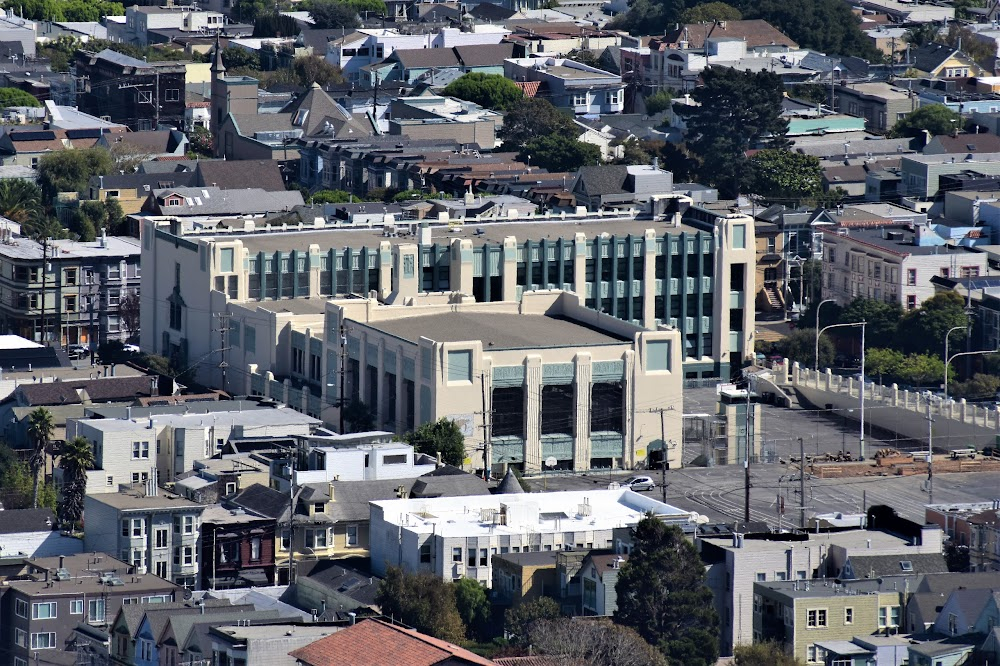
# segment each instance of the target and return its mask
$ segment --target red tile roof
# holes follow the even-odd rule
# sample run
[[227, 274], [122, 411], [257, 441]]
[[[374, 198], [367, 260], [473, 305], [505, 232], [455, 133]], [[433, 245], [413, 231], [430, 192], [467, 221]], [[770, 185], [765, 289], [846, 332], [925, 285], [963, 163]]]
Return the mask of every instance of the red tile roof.
[[532, 81], [520, 82], [514, 81], [515, 85], [521, 88], [526, 98], [532, 98], [537, 95], [541, 82], [539, 81]]
[[481, 666], [495, 666], [493, 662], [455, 645], [420, 633], [416, 631], [388, 624], [379, 620], [369, 619], [325, 637], [290, 653], [292, 657], [309, 666], [434, 666], [438, 664]]

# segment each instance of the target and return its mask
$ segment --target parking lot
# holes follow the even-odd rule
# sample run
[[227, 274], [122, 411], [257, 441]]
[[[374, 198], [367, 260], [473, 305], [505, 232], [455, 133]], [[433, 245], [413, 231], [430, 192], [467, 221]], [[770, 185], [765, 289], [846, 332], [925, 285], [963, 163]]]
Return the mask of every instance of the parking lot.
[[[857, 456], [860, 425], [821, 411], [793, 410], [763, 404], [761, 429], [763, 438], [775, 447], [778, 463], [751, 465], [751, 518], [778, 526], [778, 496], [784, 497], [785, 512], [781, 519], [783, 525], [798, 523], [800, 506], [797, 464], [790, 464], [791, 456], [798, 457], [798, 438], [802, 436], [807, 455], [845, 450]], [[844, 479], [814, 479], [807, 476], [805, 505], [807, 513], [860, 512], [875, 504], [889, 504], [905, 517], [919, 522], [924, 518], [923, 506], [931, 500], [926, 476], [893, 477], [864, 477]], [[700, 513], [714, 521], [732, 521], [744, 517], [744, 472], [742, 464], [711, 467], [687, 467], [666, 472], [667, 502], [682, 509]], [[933, 489], [933, 503], [984, 501], [1000, 496], [1000, 473], [935, 474]], [[549, 475], [529, 478], [533, 490], [563, 490], [607, 487], [608, 482], [625, 480], [630, 472]], [[713, 389], [686, 390], [684, 398], [684, 414], [715, 413], [715, 393]], [[888, 433], [866, 434], [866, 450], [868, 457], [882, 447], [912, 448], [912, 443], [898, 440]], [[645, 471], [659, 484], [661, 473]], [[658, 487], [648, 493], [660, 499], [662, 490]], [[694, 458], [691, 452], [685, 452], [685, 462]]]

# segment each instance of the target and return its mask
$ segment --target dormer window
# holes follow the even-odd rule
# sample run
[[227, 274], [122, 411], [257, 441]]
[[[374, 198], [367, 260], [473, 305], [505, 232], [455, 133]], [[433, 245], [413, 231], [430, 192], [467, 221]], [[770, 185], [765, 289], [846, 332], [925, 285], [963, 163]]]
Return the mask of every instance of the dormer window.
[[315, 503], [314, 504], [314, 513], [323, 513], [325, 509], [325, 503], [319, 502]]
[[304, 125], [307, 119], [309, 113], [309, 109], [298, 109], [295, 114], [292, 122], [293, 126], [300, 127]]

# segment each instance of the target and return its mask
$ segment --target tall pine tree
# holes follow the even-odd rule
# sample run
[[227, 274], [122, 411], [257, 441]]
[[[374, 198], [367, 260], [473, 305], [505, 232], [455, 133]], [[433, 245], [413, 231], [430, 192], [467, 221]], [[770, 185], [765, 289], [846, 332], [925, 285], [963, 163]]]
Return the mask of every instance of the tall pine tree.
[[635, 629], [645, 640], [658, 648], [672, 666], [709, 666], [715, 663], [719, 655], [719, 621], [713, 605], [713, 596], [706, 584], [704, 567], [695, 548], [678, 527], [666, 525], [654, 516], [646, 516], [635, 528], [633, 534], [633, 548], [629, 559], [622, 567], [616, 587], [618, 608], [614, 616], [615, 622]]
[[692, 97], [698, 106], [679, 107], [679, 112], [686, 118], [687, 128], [686, 144], [688, 149], [701, 160], [700, 178], [718, 188], [723, 198], [735, 198], [740, 193], [749, 173], [746, 167], [746, 152], [753, 148], [786, 148], [787, 119], [781, 117], [784, 89], [779, 76], [771, 72], [743, 72], [730, 68], [711, 68], [702, 73], [704, 85], [693, 92]]

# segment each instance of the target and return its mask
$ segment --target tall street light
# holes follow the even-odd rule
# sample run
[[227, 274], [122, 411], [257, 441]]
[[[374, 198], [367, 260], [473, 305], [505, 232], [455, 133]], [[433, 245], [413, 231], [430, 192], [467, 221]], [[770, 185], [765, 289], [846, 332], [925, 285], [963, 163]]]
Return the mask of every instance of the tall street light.
[[835, 302], [835, 299], [824, 299], [817, 305], [816, 318], [816, 323], [815, 330], [816, 328], [815, 344], [814, 371], [818, 371], [818, 362], [820, 330], [820, 311], [823, 304]]
[[[817, 340], [822, 333], [830, 329], [842, 327], [861, 327], [861, 374], [859, 394], [860, 396], [860, 425], [859, 452], [859, 459], [864, 461], [865, 451], [865, 413], [864, 409], [865, 405], [865, 362], [866, 358], [865, 349], [865, 334], [867, 322], [863, 322], [843, 323], [830, 325], [819, 330], [817, 334]], [[818, 342], [817, 344], [817, 357], [818, 355]]]
[[948, 378], [949, 340], [951, 333], [958, 330], [962, 330], [967, 328], [966, 324], [965, 325], [953, 327], [947, 332], [944, 343], [944, 357], [945, 361], [944, 376], [944, 385], [943, 389], [944, 393], [944, 399], [948, 400]]
[[[945, 361], [944, 377], [946, 390], [947, 392], [948, 376], [948, 372], [951, 360], [961, 356], [984, 355], [998, 353], [1000, 353], [1000, 349], [994, 350], [985, 350], [966, 352], [960, 352], [946, 358]], [[947, 393], [945, 393], [945, 397], [947, 398]]]

